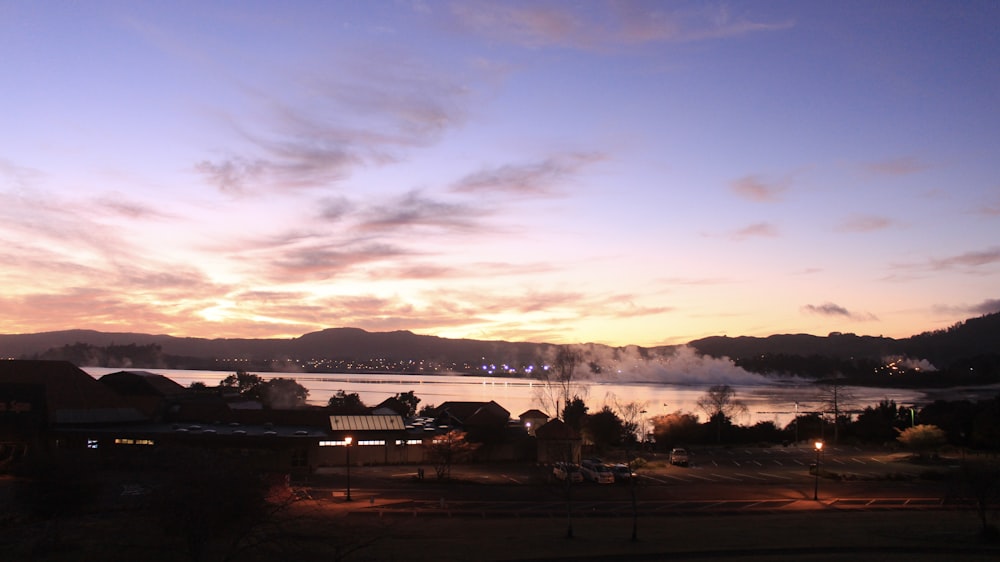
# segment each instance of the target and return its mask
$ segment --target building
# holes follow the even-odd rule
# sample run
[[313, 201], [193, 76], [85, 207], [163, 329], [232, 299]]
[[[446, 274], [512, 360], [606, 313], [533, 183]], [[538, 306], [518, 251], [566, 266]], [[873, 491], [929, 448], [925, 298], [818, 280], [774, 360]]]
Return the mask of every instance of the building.
[[535, 434], [535, 430], [548, 422], [550, 416], [539, 410], [535, 409], [531, 409], [520, 414], [519, 417], [521, 424], [529, 435], [534, 436]]
[[545, 463], [566, 462], [579, 463], [581, 458], [582, 440], [578, 432], [568, 425], [558, 419], [553, 419], [536, 429], [535, 435], [537, 440], [537, 459], [539, 463]]

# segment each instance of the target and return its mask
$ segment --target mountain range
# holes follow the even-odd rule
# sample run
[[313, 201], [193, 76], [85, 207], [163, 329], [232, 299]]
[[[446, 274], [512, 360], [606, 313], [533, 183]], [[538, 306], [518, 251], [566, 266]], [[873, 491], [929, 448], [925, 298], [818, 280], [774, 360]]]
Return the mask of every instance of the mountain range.
[[[332, 328], [287, 339], [209, 339], [135, 333], [82, 330], [0, 335], [0, 358], [68, 359], [77, 362], [141, 368], [229, 368], [245, 361], [250, 369], [286, 371], [291, 361], [317, 370], [342, 369], [353, 365], [359, 370], [448, 371], [467, 372], [487, 364], [527, 365], [551, 358], [558, 344], [454, 339], [415, 334], [409, 331], [369, 332], [355, 328]], [[703, 355], [730, 358], [743, 367], [762, 357], [825, 358], [829, 360], [879, 362], [895, 356], [924, 361], [934, 369], [944, 369], [976, 358], [1000, 356], [1000, 312], [962, 321], [949, 328], [900, 339], [839, 333], [824, 336], [789, 334], [761, 337], [738, 337], [716, 336], [691, 341], [687, 345]], [[599, 344], [583, 344], [581, 348], [586, 362], [592, 357], [613, 358], [629, 349], [645, 358], [672, 354], [677, 346], [615, 348]]]

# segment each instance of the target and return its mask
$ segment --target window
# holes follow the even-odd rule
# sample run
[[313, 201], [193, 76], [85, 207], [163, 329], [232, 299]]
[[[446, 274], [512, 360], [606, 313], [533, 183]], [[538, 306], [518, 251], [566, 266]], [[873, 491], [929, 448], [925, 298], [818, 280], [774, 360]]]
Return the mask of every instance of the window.
[[322, 440], [319, 442], [319, 446], [323, 447], [336, 446], [346, 446], [346, 440]]
[[87, 442], [87, 448], [90, 449], [98, 449], [99, 443], [99, 441], [95, 439], [88, 439]]
[[424, 442], [419, 439], [410, 439], [406, 440], [396, 440], [396, 445], [420, 445]]
[[360, 446], [367, 445], [385, 445], [387, 441], [383, 440], [360, 440], [356, 443]]
[[[154, 441], [147, 439], [116, 438], [113, 442], [117, 445], [154, 445]], [[96, 448], [96, 446], [92, 448]], [[89, 448], [89, 441], [88, 446]]]

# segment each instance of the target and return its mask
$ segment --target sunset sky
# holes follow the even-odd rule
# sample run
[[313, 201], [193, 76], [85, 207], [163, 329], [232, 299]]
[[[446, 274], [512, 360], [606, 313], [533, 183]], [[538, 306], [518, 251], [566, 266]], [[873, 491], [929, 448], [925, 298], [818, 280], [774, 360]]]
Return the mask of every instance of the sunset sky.
[[0, 2], [0, 334], [83, 328], [206, 337], [291, 337], [329, 327], [518, 341], [655, 345], [681, 343], [704, 336], [839, 332], [904, 337], [1000, 310], [1000, 2], [988, 1], [548, 2], [409, 1], [361, 2]]

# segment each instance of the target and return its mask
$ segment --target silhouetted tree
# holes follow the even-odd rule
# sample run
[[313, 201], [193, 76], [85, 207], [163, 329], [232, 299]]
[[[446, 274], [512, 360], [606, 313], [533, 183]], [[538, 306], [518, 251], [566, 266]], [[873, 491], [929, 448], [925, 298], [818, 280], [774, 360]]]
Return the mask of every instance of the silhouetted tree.
[[574, 396], [572, 400], [567, 403], [562, 411], [563, 422], [577, 431], [582, 431], [589, 408], [586, 405], [583, 399], [578, 396]]
[[560, 412], [563, 406], [569, 404], [571, 397], [586, 393], [577, 380], [576, 375], [577, 367], [584, 361], [581, 352], [569, 346], [560, 346], [551, 365], [535, 371], [536, 377], [543, 383], [536, 387], [535, 400], [547, 411]]
[[899, 418], [902, 411], [893, 400], [884, 399], [875, 406], [868, 406], [860, 413], [851, 427], [857, 437], [866, 441], [887, 442], [893, 440], [904, 427], [903, 421]]
[[833, 415], [834, 443], [839, 442], [839, 429], [843, 421], [843, 412], [846, 406], [854, 401], [854, 396], [850, 391], [847, 384], [847, 380], [839, 376], [833, 378], [817, 381], [819, 388], [819, 398], [825, 407], [825, 411]]
[[360, 396], [356, 393], [347, 393], [342, 389], [337, 391], [334, 395], [329, 398], [327, 408], [342, 414], [361, 414], [367, 412], [367, 406], [361, 401]]
[[305, 406], [309, 391], [303, 385], [292, 379], [278, 377], [270, 379], [260, 385], [260, 393], [265, 407], [276, 409], [293, 409]]
[[731, 425], [732, 419], [735, 415], [744, 414], [748, 411], [746, 405], [736, 398], [736, 391], [727, 384], [712, 385], [705, 394], [697, 402], [698, 407], [709, 417], [709, 422], [716, 426], [717, 442], [721, 442], [722, 436], [722, 430], [725, 425]]
[[609, 447], [620, 445], [623, 431], [623, 424], [621, 419], [613, 412], [609, 406], [605, 406], [598, 412], [586, 417], [584, 432], [590, 439], [598, 450], [603, 450]]
[[407, 412], [403, 415], [410, 418], [416, 414], [418, 405], [420, 403], [421, 399], [416, 396], [413, 390], [397, 394], [393, 397], [407, 407]]
[[450, 478], [452, 464], [462, 460], [477, 448], [478, 444], [472, 443], [466, 440], [466, 433], [458, 430], [454, 430], [434, 438], [429, 448], [429, 452], [435, 463], [436, 475], [438, 479], [446, 479]]
[[237, 371], [236, 373], [228, 376], [220, 382], [219, 388], [222, 390], [229, 390], [237, 392], [243, 398], [250, 400], [262, 400], [261, 390], [264, 380], [260, 376], [243, 371]]

